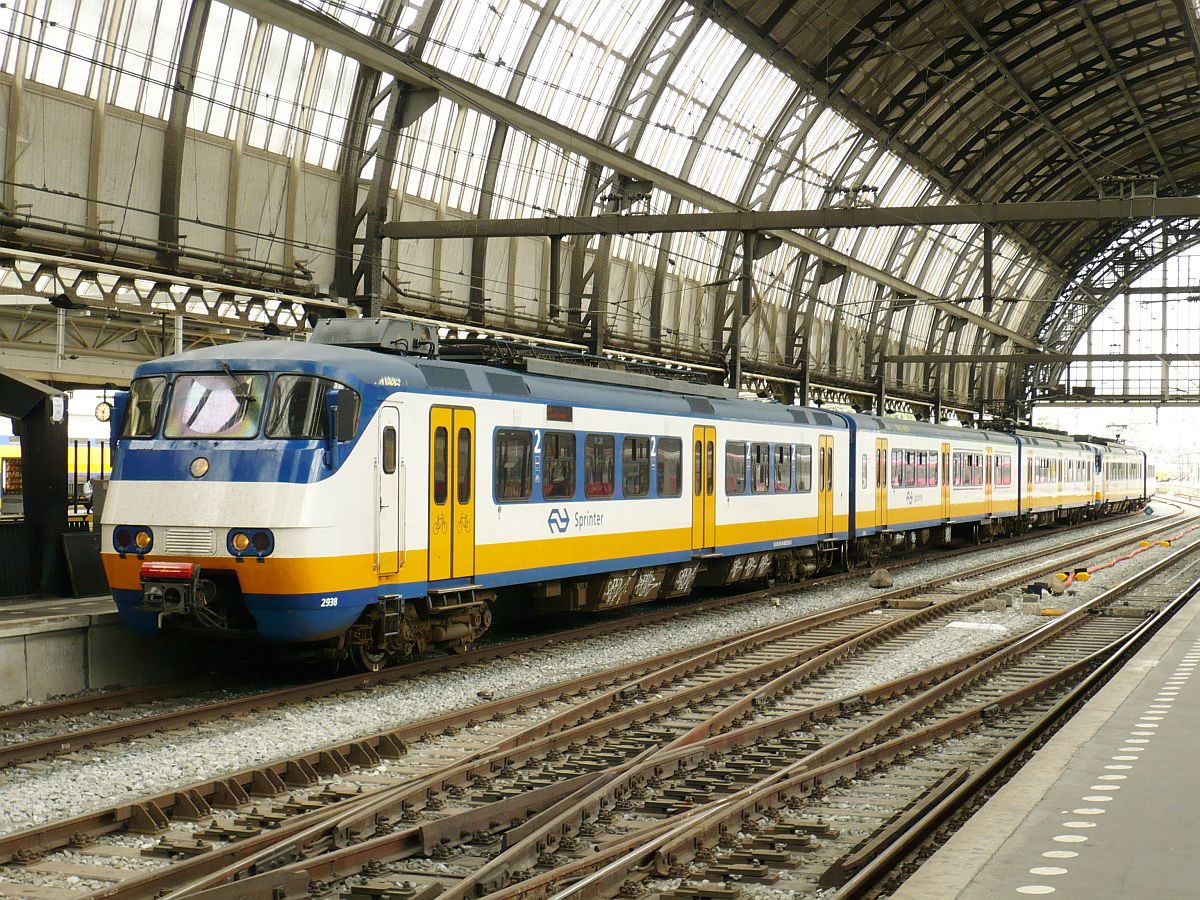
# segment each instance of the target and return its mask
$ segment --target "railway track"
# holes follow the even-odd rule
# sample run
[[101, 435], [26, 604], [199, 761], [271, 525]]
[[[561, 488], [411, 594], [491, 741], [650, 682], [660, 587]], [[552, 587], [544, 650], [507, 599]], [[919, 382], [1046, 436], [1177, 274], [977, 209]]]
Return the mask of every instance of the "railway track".
[[[458, 656], [441, 656], [392, 667], [377, 673], [357, 674], [263, 691], [246, 691], [227, 679], [195, 679], [157, 687], [112, 691], [0, 711], [0, 768], [167, 732], [360, 690], [402, 682], [415, 677], [467, 668], [510, 655], [533, 652], [607, 634], [616, 634], [669, 621], [683, 622], [713, 610], [766, 600], [779, 594], [814, 590], [865, 576], [862, 571], [834, 574], [803, 583], [753, 591], [639, 613], [571, 629], [484, 646]], [[902, 569], [935, 559], [943, 560], [975, 552], [978, 548], [962, 548], [895, 561], [891, 568]], [[1106, 533], [1117, 536], [1144, 527], [1140, 520], [1118, 526]], [[198, 695], [209, 697], [211, 702], [167, 705], [166, 701]], [[1092, 535], [1064, 546], [1082, 546]], [[1036, 539], [1054, 535], [1053, 530], [1036, 534]], [[235, 696], [218, 696], [231, 691]]]
[[[471, 818], [482, 836], [495, 816], [503, 823], [526, 816], [530, 804], [550, 806], [598, 779], [678, 744], [699, 741], [707, 734], [743, 730], [752, 719], [787, 714], [788, 688], [803, 681], [804, 672], [828, 671], [830, 666], [854, 667], [850, 649], [857, 644], [863, 654], [887, 646], [886, 635], [904, 626], [918, 637], [931, 620], [972, 602], [1001, 585], [1066, 565], [1064, 559], [1036, 552], [1040, 565], [952, 598], [912, 597], [915, 589], [899, 591], [851, 609], [825, 613], [716, 646], [666, 655], [633, 667], [456, 714], [148, 800], [0, 839], [0, 859], [18, 862], [25, 876], [63, 875], [101, 893], [151, 897], [168, 885], [225, 877], [230, 866], [244, 868], [255, 853], [286, 859], [288, 853], [309, 854], [326, 842], [397, 826], [440, 835], [433, 848], [462, 839], [454, 830]], [[1090, 556], [1129, 542], [1128, 538], [1091, 542]], [[948, 669], [923, 673], [908, 689], [947, 677]], [[142, 851], [185, 859], [175, 866], [146, 860]], [[423, 766], [405, 762], [413, 743], [419, 744]], [[785, 700], [778, 709], [764, 704], [777, 693]], [[166, 837], [135, 837], [139, 832], [165, 832]], [[483, 839], [486, 844], [512, 838], [508, 835]], [[431, 856], [429, 867], [446, 864]], [[231, 813], [213, 815], [223, 804]]]
[[[878, 688], [648, 756], [618, 770], [609, 780], [577, 775], [563, 802], [516, 828], [478, 827], [477, 818], [451, 814], [423, 825], [396, 823], [360, 843], [339, 847], [275, 872], [203, 891], [207, 898], [292, 896], [431, 897], [660, 897], [673, 899], [744, 896], [738, 885], [761, 885], [789, 896], [860, 895], [932, 829], [1089, 691], [1200, 586], [1200, 545], [1194, 543], [1158, 560], [1098, 598], [1026, 636]], [[1163, 593], [1160, 580], [1169, 575], [1190, 585], [1181, 593]], [[935, 686], [909, 696], [931, 680]]]

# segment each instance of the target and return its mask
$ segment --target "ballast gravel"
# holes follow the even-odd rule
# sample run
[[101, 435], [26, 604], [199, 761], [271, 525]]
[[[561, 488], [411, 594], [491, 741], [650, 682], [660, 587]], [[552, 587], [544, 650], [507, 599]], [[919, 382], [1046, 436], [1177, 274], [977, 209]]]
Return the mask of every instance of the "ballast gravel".
[[[603, 636], [520, 656], [314, 701], [187, 731], [166, 733], [121, 747], [106, 748], [0, 772], [0, 835], [102, 808], [400, 726], [415, 721], [476, 705], [481, 690], [505, 697], [689, 646], [796, 618], [876, 594], [863, 580], [821, 588], [819, 592], [786, 594], [768, 601], [701, 613], [684, 620], [643, 627], [627, 633]], [[916, 566], [902, 574], [909, 583], [942, 577], [978, 564], [984, 554], [1004, 558], [1037, 549], [1040, 540]], [[921, 656], [880, 674], [875, 684], [962, 653], [970, 631], [951, 630], [943, 641], [934, 641]], [[1059, 535], [1043, 539], [1048, 551], [1065, 539]], [[981, 644], [996, 639], [1000, 632], [981, 632]], [[938, 658], [934, 645], [941, 643], [948, 654]], [[1102, 525], [1078, 530], [1081, 534], [1104, 530]], [[1121, 565], [1103, 574], [1119, 577]], [[1032, 628], [1037, 617], [1024, 616]]]
[[[978, 612], [955, 618], [956, 626], [946, 625], [915, 641], [905, 644], [884, 658], [865, 666], [848, 671], [845, 677], [837, 679], [821, 697], [823, 701], [860, 693], [878, 685], [912, 674], [963, 655], [1014, 634], [1027, 631], [1039, 623], [1038, 617], [1015, 610], [1005, 610], [996, 612]], [[962, 628], [962, 624], [975, 627]]]

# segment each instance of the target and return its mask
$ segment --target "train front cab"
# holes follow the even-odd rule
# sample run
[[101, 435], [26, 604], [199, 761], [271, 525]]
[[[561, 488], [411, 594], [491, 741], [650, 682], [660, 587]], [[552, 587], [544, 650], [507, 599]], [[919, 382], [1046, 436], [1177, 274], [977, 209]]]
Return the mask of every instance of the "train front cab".
[[345, 509], [359, 501], [353, 487], [366, 454], [355, 453], [361, 394], [322, 374], [300, 372], [267, 360], [233, 361], [240, 371], [217, 367], [200, 353], [182, 363], [158, 361], [140, 370], [130, 394], [120, 393], [113, 418], [114, 474], [103, 515], [102, 561], [121, 617], [134, 630], [184, 629], [286, 642], [327, 639], [344, 631], [375, 594], [369, 558], [359, 552], [357, 534], [329, 515], [335, 495]]

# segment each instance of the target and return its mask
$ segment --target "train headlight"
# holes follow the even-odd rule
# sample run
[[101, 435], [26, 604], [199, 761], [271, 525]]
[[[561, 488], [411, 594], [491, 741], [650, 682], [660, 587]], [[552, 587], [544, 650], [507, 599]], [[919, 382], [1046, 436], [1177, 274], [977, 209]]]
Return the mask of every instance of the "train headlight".
[[209, 470], [209, 463], [207, 459], [203, 457], [197, 457], [192, 462], [189, 468], [190, 474], [195, 478], [203, 477]]
[[123, 558], [125, 554], [135, 554], [139, 557], [143, 556], [153, 548], [153, 534], [151, 529], [145, 526], [120, 525], [113, 530], [113, 547]]
[[273, 552], [275, 543], [272, 531], [265, 529], [243, 528], [233, 528], [227, 534], [227, 551], [240, 561], [247, 557], [254, 557], [260, 562]]

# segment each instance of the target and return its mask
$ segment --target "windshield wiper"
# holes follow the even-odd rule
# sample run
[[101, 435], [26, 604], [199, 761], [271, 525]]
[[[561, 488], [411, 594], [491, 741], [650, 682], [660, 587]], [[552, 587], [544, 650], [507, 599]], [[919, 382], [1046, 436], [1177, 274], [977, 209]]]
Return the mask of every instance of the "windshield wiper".
[[254, 402], [251, 385], [247, 379], [246, 383], [239, 380], [226, 362], [220, 360], [219, 364], [223, 371], [229, 378], [233, 384], [233, 394], [239, 401], [247, 403]]

